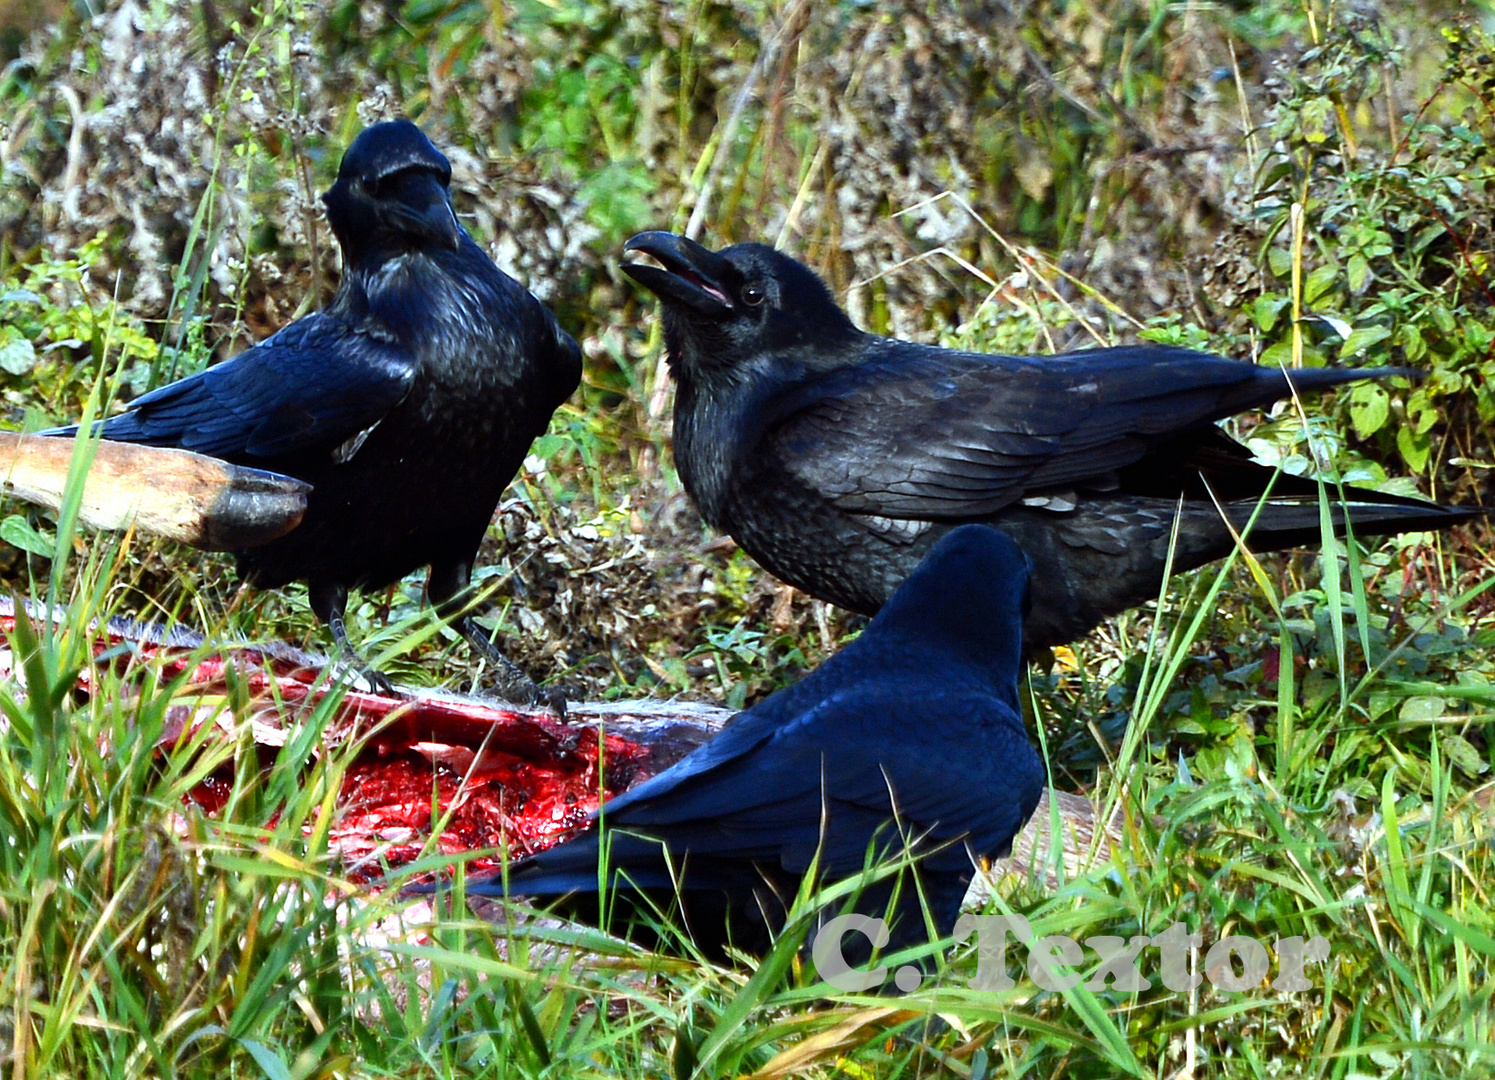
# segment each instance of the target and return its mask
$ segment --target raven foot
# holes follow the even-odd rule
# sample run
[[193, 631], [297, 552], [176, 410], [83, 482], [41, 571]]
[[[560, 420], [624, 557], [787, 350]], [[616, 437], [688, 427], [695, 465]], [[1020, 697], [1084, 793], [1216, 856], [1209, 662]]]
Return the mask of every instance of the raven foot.
[[564, 691], [556, 687], [541, 687], [511, 663], [512, 672], [506, 671], [500, 674], [494, 689], [497, 696], [502, 700], [516, 704], [531, 705], [554, 712], [559, 719], [567, 719], [567, 699]]
[[352, 645], [345, 626], [345, 608], [348, 594], [346, 586], [325, 583], [309, 583], [308, 590], [313, 611], [328, 627], [334, 639], [341, 662], [350, 674], [364, 683], [370, 693], [386, 696], [396, 695], [394, 685], [385, 675], [364, 662]]
[[390, 679], [379, 670], [368, 665], [355, 653], [350, 650], [341, 649], [335, 663], [333, 682], [344, 682], [355, 691], [382, 696], [401, 696]]
[[519, 705], [534, 706], [551, 710], [561, 719], [566, 719], [566, 699], [563, 691], [558, 688], [541, 688], [521, 669], [511, 661], [470, 616], [462, 616], [453, 625], [478, 653], [493, 664], [496, 669], [495, 693], [501, 700]]
[[374, 668], [366, 667], [355, 668], [356, 674], [369, 688], [370, 693], [383, 696], [398, 696], [394, 685], [386, 675]]

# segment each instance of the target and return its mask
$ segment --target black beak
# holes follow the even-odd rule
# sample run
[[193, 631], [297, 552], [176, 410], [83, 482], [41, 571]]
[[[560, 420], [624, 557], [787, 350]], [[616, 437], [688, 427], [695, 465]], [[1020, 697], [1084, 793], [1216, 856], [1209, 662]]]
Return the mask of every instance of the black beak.
[[448, 189], [439, 176], [428, 170], [414, 170], [396, 174], [374, 187], [373, 206], [378, 219], [386, 226], [395, 231], [454, 249], [459, 249], [465, 233], [457, 221], [450, 201]]
[[639, 263], [622, 263], [622, 269], [638, 283], [658, 295], [666, 304], [675, 303], [684, 305], [702, 314], [718, 316], [735, 309], [728, 283], [738, 275], [731, 263], [688, 238], [659, 231], [652, 231], [635, 235], [624, 244], [624, 251], [639, 251], [656, 259], [661, 266]]
[[395, 216], [409, 231], [423, 235], [437, 243], [443, 243], [454, 249], [460, 248], [464, 233], [455, 216], [447, 187], [432, 173], [422, 172], [413, 175], [401, 187], [399, 200], [390, 207]]

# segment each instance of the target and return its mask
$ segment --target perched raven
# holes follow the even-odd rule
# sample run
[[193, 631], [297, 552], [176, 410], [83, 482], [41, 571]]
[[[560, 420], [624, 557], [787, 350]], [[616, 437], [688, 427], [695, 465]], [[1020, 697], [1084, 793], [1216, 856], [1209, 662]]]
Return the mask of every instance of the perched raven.
[[[371, 126], [354, 139], [323, 202], [345, 260], [341, 284], [328, 308], [297, 320], [248, 351], [141, 397], [127, 411], [100, 424], [104, 439], [182, 448], [291, 476], [313, 485], [302, 524], [281, 539], [237, 554], [240, 576], [266, 589], [305, 578], [314, 612], [327, 624], [345, 656], [357, 662], [343, 623], [349, 589], [384, 587], [421, 566], [430, 566], [427, 595], [444, 615], [462, 612], [472, 564], [501, 494], [557, 408], [580, 383], [580, 348], [539, 301], [496, 267], [458, 223], [449, 200], [450, 163], [412, 122], [401, 120]], [[460, 613], [453, 625], [500, 670], [498, 690], [506, 699], [565, 704], [558, 696], [544, 694], [500, 652], [468, 614]]]
[[[1033, 560], [1033, 608], [1023, 631], [1030, 651], [1068, 642], [1113, 614], [1157, 596], [1178, 520], [1173, 569], [1189, 570], [1227, 554], [1269, 487], [1271, 492], [1248, 537], [1257, 549], [1281, 549], [1319, 538], [1318, 484], [1260, 466], [1212, 421], [1289, 396], [1354, 380], [1409, 374], [1395, 369], [1275, 369], [1168, 347], [1132, 345], [1037, 358], [976, 354], [888, 339], [858, 330], [810, 268], [764, 245], [745, 243], [714, 253], [683, 237], [649, 231], [627, 241], [625, 249], [651, 255], [659, 264], [624, 264], [624, 271], [661, 298], [669, 364], [678, 383], [673, 446], [681, 478], [708, 523], [730, 535], [773, 574], [810, 594], [868, 615], [878, 610], [940, 536], [962, 522], [989, 522], [1010, 535]], [[1481, 515], [1482, 509], [1449, 507], [1355, 488], [1344, 508], [1358, 534], [1438, 529]]]
[[[947, 533], [858, 638], [801, 681], [733, 718], [718, 736], [665, 771], [604, 804], [602, 812], [614, 912], [672, 908], [679, 897], [688, 929], [701, 947], [718, 951], [726, 941], [751, 953], [764, 951], [813, 862], [826, 884], [859, 874], [871, 852], [902, 852], [905, 837], [919, 858], [918, 883], [938, 934], [950, 933], [973, 871], [972, 859], [1002, 856], [1038, 801], [1045, 773], [1022, 725], [1018, 694], [1028, 573], [1026, 557], [1006, 536], [974, 524]], [[591, 921], [598, 920], [599, 832], [595, 829], [509, 867], [508, 893], [533, 896], [569, 894], [568, 909]], [[896, 908], [890, 949], [927, 940], [918, 890], [905, 880]], [[856, 907], [860, 913], [883, 918], [891, 889], [887, 881], [865, 889]], [[505, 883], [500, 877], [468, 883], [468, 893], [503, 896]]]

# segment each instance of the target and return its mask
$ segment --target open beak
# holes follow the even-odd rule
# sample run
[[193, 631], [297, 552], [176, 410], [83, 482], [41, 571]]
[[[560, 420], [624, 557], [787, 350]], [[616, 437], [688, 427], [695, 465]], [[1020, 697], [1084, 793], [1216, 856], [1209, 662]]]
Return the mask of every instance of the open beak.
[[688, 238], [659, 231], [650, 231], [633, 236], [624, 244], [624, 251], [638, 251], [650, 256], [661, 265], [631, 262], [621, 264], [624, 272], [668, 303], [679, 303], [705, 315], [721, 315], [734, 309], [726, 283], [736, 272], [729, 262]]

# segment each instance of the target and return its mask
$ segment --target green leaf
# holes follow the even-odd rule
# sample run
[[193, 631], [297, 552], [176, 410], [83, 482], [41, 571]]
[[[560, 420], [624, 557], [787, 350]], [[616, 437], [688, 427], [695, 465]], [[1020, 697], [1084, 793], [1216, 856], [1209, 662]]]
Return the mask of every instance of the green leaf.
[[1427, 434], [1440, 419], [1440, 411], [1430, 398], [1427, 390], [1424, 386], [1413, 393], [1407, 401], [1407, 421], [1415, 435], [1421, 436]]
[[1373, 383], [1362, 383], [1354, 388], [1350, 395], [1349, 414], [1357, 438], [1365, 440], [1384, 427], [1389, 415], [1390, 396], [1381, 385]]
[[1409, 920], [1401, 899], [1410, 896], [1405, 853], [1403, 846], [1397, 803], [1395, 796], [1396, 768], [1389, 768], [1383, 778], [1381, 796], [1381, 810], [1384, 827], [1386, 854], [1381, 868], [1389, 880], [1387, 891], [1388, 906], [1396, 925], [1407, 927]]
[[1289, 305], [1290, 297], [1264, 294], [1256, 299], [1252, 307], [1252, 317], [1258, 328], [1263, 333], [1271, 331], [1276, 324], [1283, 309]]
[[271, 1080], [290, 1080], [291, 1073], [281, 1055], [260, 1041], [246, 1038], [239, 1038], [240, 1044], [254, 1059], [264, 1075]]
[[49, 538], [34, 528], [23, 515], [13, 514], [0, 521], [0, 539], [15, 547], [33, 554], [50, 558], [55, 554], [56, 548], [55, 540]]
[[1421, 472], [1425, 469], [1430, 455], [1431, 441], [1427, 436], [1415, 434], [1409, 426], [1403, 425], [1397, 429], [1397, 441], [1398, 449], [1409, 468], [1414, 472]]
[[1439, 747], [1452, 763], [1466, 775], [1473, 778], [1489, 770], [1489, 766], [1480, 753], [1472, 744], [1457, 733], [1444, 736], [1439, 742]]
[[562, 435], [547, 434], [535, 440], [530, 449], [530, 455], [547, 460], [572, 444], [572, 440]]
[[675, 1035], [675, 1045], [672, 1057], [672, 1071], [676, 1080], [686, 1080], [695, 1074], [698, 1061], [696, 1054], [695, 1033], [687, 1020], [683, 1019], [677, 1024]]
[[1416, 325], [1407, 322], [1398, 329], [1397, 336], [1405, 351], [1408, 360], [1417, 361], [1427, 353], [1427, 347], [1420, 330]]
[[1280, 180], [1293, 174], [1294, 168], [1292, 162], [1288, 160], [1277, 160], [1266, 169], [1257, 186], [1258, 192], [1265, 192]]
[[1426, 724], [1441, 718], [1446, 713], [1447, 703], [1441, 696], [1417, 696], [1406, 699], [1399, 712], [1399, 722], [1406, 724]]
[[1377, 325], [1354, 328], [1341, 347], [1340, 355], [1341, 359], [1347, 359], [1360, 353], [1371, 346], [1390, 337], [1392, 332], [1388, 327]]
[[1370, 274], [1369, 262], [1363, 254], [1356, 252], [1349, 257], [1347, 264], [1347, 279], [1351, 291], [1358, 294], [1363, 288]]
[[1413, 252], [1420, 254], [1434, 241], [1446, 234], [1447, 230], [1444, 225], [1438, 222], [1432, 222], [1421, 227], [1412, 239], [1411, 246]]
[[0, 327], [0, 368], [13, 375], [24, 375], [31, 371], [36, 362], [37, 356], [33, 343], [13, 327]]
[[1310, 273], [1304, 283], [1303, 290], [1304, 300], [1309, 304], [1315, 304], [1332, 288], [1339, 276], [1339, 267], [1332, 265], [1325, 265], [1317, 268]]
[[1287, 368], [1292, 365], [1292, 347], [1290, 342], [1279, 342], [1267, 348], [1262, 354], [1260, 361], [1263, 366], [1273, 366]]
[[1325, 142], [1328, 137], [1328, 124], [1331, 114], [1332, 104], [1327, 97], [1313, 97], [1306, 101], [1301, 109], [1299, 127], [1303, 138], [1309, 143], [1316, 144]]

